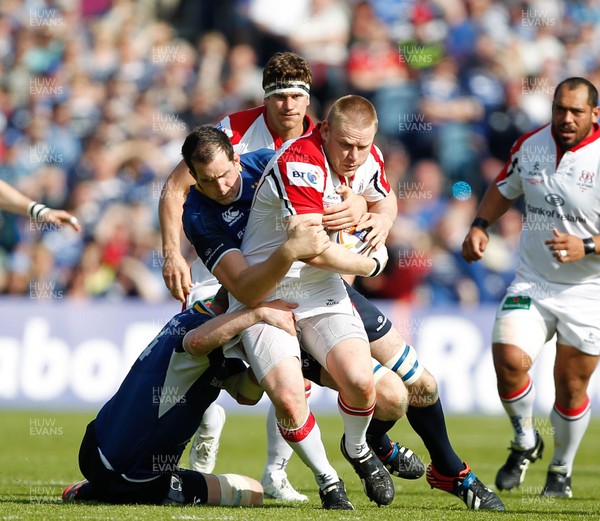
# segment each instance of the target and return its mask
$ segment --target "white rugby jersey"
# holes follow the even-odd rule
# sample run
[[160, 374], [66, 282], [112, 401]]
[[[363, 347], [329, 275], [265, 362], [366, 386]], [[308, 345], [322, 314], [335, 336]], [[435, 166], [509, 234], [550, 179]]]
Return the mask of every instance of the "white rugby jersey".
[[[235, 151], [240, 154], [248, 153], [264, 148], [275, 150], [281, 147], [283, 140], [268, 127], [266, 120], [266, 112], [265, 105], [228, 115], [215, 126], [227, 134]], [[191, 267], [191, 275], [194, 286], [186, 301], [186, 307], [190, 306], [197, 300], [203, 300], [214, 297], [220, 287], [220, 283], [206, 267], [200, 258], [196, 258]], [[314, 125], [309, 116], [304, 117], [304, 128], [305, 134], [313, 131]]]
[[[282, 139], [268, 127], [266, 119], [266, 107], [263, 105], [244, 111], [238, 112], [225, 117], [215, 127], [226, 133], [230, 140], [235, 151], [240, 154], [256, 151], [261, 148], [268, 148], [274, 150], [279, 149], [283, 143]], [[304, 134], [310, 133], [314, 127], [313, 123], [307, 115], [304, 119]]]
[[[390, 186], [385, 175], [382, 153], [373, 145], [368, 159], [356, 172], [352, 178], [344, 178], [331, 170], [325, 158], [321, 136], [318, 128], [311, 134], [286, 143], [271, 160], [256, 192], [241, 249], [249, 265], [257, 264], [267, 259], [287, 238], [287, 229], [284, 219], [292, 215], [313, 214], [323, 214], [325, 205], [341, 202], [341, 196], [335, 193], [335, 188], [341, 184], [348, 184], [354, 192], [373, 202], [383, 199], [389, 194]], [[301, 261], [296, 261], [269, 300], [279, 298], [300, 304], [294, 312], [298, 319], [331, 311], [332, 307], [349, 299], [338, 274], [313, 267]]]
[[583, 238], [600, 234], [600, 183], [599, 177], [600, 157], [600, 128], [596, 125], [593, 134], [571, 149], [564, 151], [558, 146], [552, 134], [551, 124], [549, 124], [519, 138], [511, 150], [511, 156], [495, 181], [501, 194], [509, 199], [515, 199], [523, 193], [525, 198], [526, 216], [520, 241], [520, 264], [519, 271], [536, 273], [545, 280], [572, 285], [580, 283], [600, 283], [600, 256], [591, 254], [576, 262], [561, 264], [554, 258], [545, 241], [553, 237], [552, 228]]

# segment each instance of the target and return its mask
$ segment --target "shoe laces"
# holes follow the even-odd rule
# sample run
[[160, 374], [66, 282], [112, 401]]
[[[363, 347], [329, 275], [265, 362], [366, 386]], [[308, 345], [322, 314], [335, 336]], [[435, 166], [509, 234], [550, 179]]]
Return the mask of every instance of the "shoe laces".
[[209, 441], [203, 441], [195, 445], [195, 449], [197, 454], [202, 457], [208, 457], [212, 456], [216, 449], [216, 445], [213, 440]]

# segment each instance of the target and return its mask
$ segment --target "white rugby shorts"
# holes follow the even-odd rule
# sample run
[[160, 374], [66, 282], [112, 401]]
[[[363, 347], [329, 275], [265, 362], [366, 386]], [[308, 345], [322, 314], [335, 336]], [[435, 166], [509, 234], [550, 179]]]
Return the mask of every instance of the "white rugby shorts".
[[266, 375], [279, 363], [284, 359], [290, 357], [297, 357], [300, 361], [300, 350], [298, 337], [291, 335], [284, 330], [263, 322], [259, 322], [242, 331], [235, 339], [223, 346], [224, 355], [229, 358], [239, 358], [247, 362], [251, 367], [259, 383], [263, 380]]
[[600, 286], [587, 284], [569, 285], [549, 282], [535, 277], [524, 278], [519, 272], [509, 287], [498, 309], [492, 335], [493, 342], [516, 345], [529, 355], [534, 362], [542, 348], [556, 333], [558, 343], [574, 347], [584, 353], [595, 356], [600, 356]]
[[326, 362], [327, 356], [331, 349], [344, 340], [354, 338], [363, 339], [367, 347], [370, 350], [368, 338], [361, 319], [357, 314], [326, 313], [305, 318], [298, 321], [297, 326], [300, 332], [300, 341], [303, 349], [319, 362], [322, 367], [327, 368]]

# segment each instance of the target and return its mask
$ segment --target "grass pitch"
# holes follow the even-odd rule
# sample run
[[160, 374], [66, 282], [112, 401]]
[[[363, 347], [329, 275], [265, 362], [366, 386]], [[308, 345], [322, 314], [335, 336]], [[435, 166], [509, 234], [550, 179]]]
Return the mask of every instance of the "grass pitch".
[[[310, 473], [295, 456], [287, 469], [294, 485], [311, 499], [307, 504], [285, 504], [267, 500], [263, 508], [175, 507], [61, 504], [60, 494], [65, 486], [82, 478], [77, 465], [77, 453], [84, 429], [95, 414], [0, 411], [0, 519], [5, 520], [180, 520], [215, 520], [300, 521], [316, 519], [388, 520], [401, 521], [472, 519], [499, 520], [600, 520], [600, 451], [597, 447], [600, 434], [600, 419], [593, 419], [577, 456], [573, 481], [574, 498], [567, 500], [539, 497], [544, 482], [546, 469], [552, 453], [551, 427], [548, 420], [540, 420], [538, 427], [547, 443], [544, 458], [530, 466], [523, 488], [500, 494], [508, 509], [505, 513], [468, 511], [462, 502], [447, 493], [430, 489], [424, 478], [412, 482], [395, 479], [396, 499], [390, 507], [378, 508], [365, 497], [358, 479], [340, 453], [338, 446], [342, 428], [340, 418], [317, 415], [322, 434], [332, 462], [346, 483], [349, 496], [356, 509], [352, 512], [321, 511], [316, 485]], [[451, 439], [459, 455], [468, 461], [479, 478], [488, 485], [492, 485], [498, 467], [504, 462], [511, 433], [508, 421], [503, 417], [449, 417], [448, 424]], [[260, 478], [265, 459], [264, 417], [259, 415], [230, 415], [224, 430], [216, 472], [236, 472]], [[420, 440], [404, 419], [392, 430], [393, 438], [409, 446], [427, 463], [429, 459]]]

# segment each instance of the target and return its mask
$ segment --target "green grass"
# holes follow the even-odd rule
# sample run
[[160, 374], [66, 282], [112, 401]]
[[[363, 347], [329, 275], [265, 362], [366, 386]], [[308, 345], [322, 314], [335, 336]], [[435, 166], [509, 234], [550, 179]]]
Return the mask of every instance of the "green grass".
[[[242, 509], [207, 507], [171, 507], [62, 504], [59, 496], [65, 486], [81, 478], [77, 465], [77, 452], [84, 428], [93, 415], [46, 412], [32, 412], [0, 411], [0, 519], [23, 520], [156, 520], [160, 519], [243, 520], [274, 520], [349, 519], [358, 520], [375, 519], [400, 521], [474, 519], [497, 520], [600, 520], [600, 455], [596, 441], [600, 435], [600, 419], [593, 419], [576, 459], [573, 482], [574, 498], [569, 501], [538, 497], [552, 451], [549, 422], [541, 422], [541, 430], [546, 442], [546, 453], [543, 460], [531, 466], [522, 489], [501, 495], [509, 511], [505, 513], [467, 511], [462, 502], [447, 493], [430, 489], [424, 478], [412, 482], [395, 479], [396, 499], [390, 507], [378, 508], [365, 498], [359, 481], [339, 452], [338, 445], [341, 432], [341, 420], [336, 417], [317, 417], [332, 462], [346, 483], [349, 495], [356, 508], [354, 512], [328, 512], [320, 510], [317, 490], [311, 474], [295, 456], [289, 466], [289, 473], [295, 486], [310, 497], [309, 504], [300, 506], [266, 501], [264, 508]], [[484, 483], [492, 484], [496, 470], [506, 457], [511, 430], [505, 417], [449, 417], [448, 428], [456, 450], [466, 460]], [[265, 459], [264, 418], [258, 415], [229, 416], [225, 429], [216, 472], [238, 472], [259, 479]], [[394, 438], [402, 441], [428, 462], [424, 447], [405, 420], [392, 431]]]

